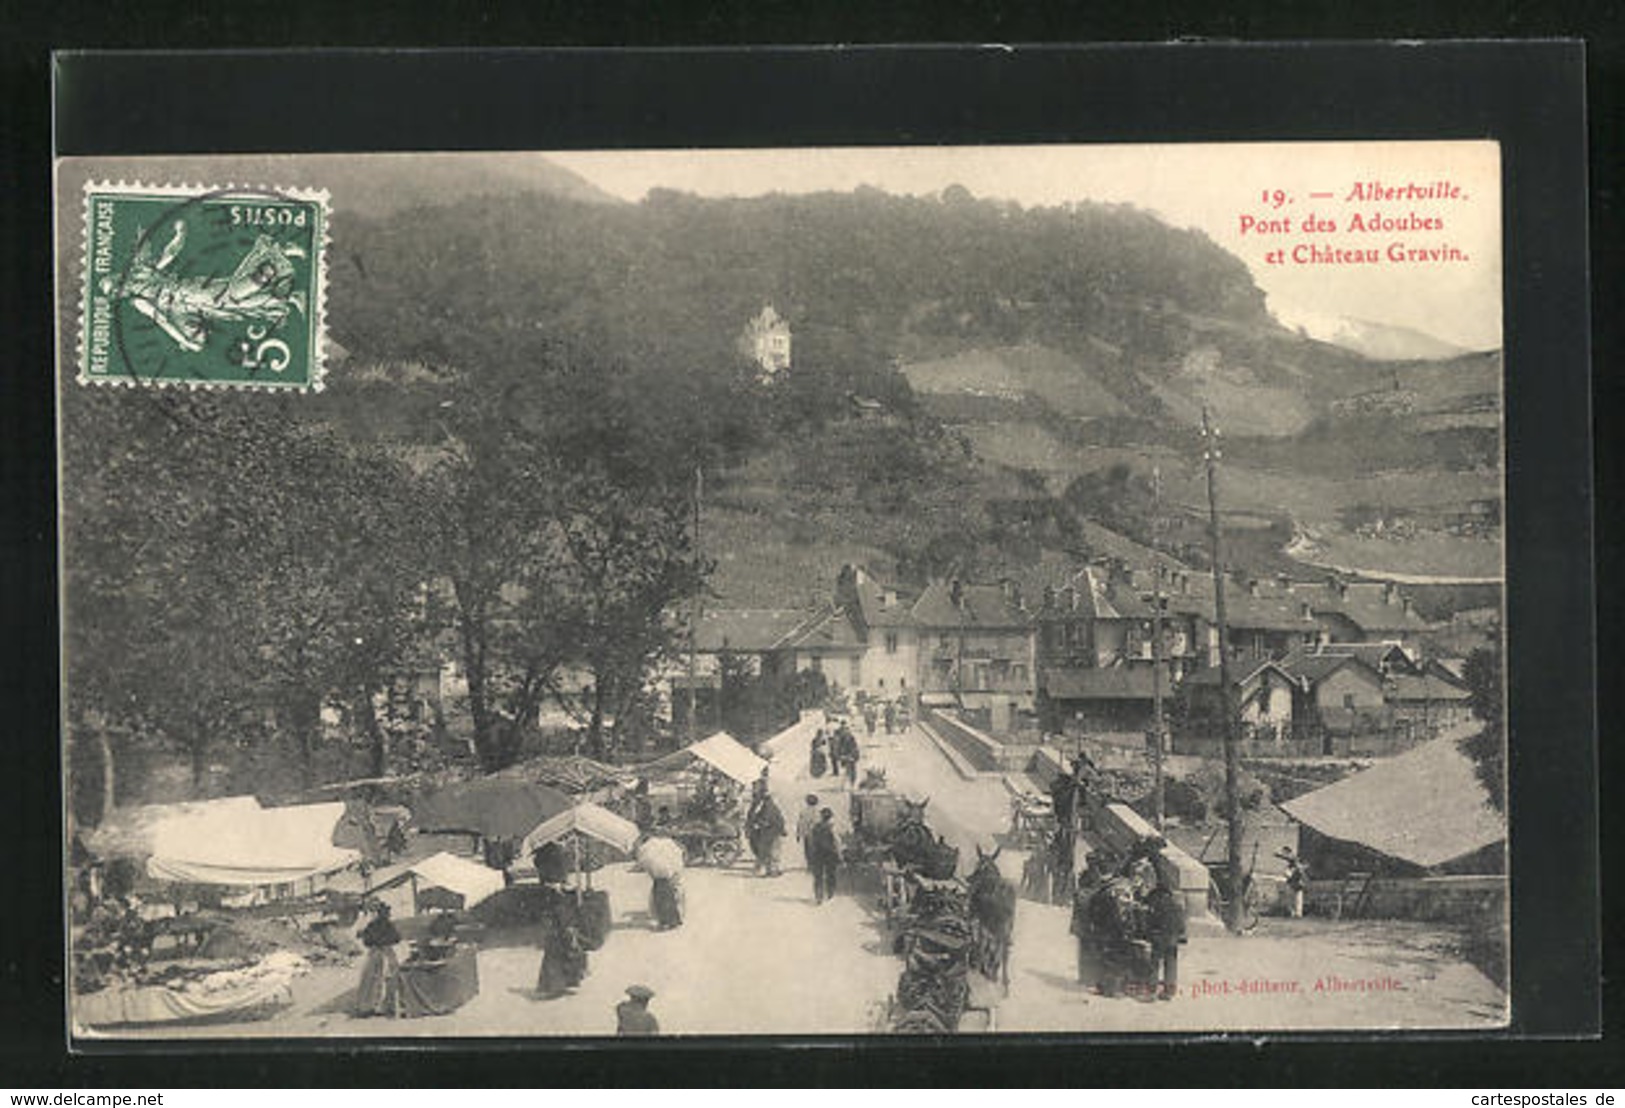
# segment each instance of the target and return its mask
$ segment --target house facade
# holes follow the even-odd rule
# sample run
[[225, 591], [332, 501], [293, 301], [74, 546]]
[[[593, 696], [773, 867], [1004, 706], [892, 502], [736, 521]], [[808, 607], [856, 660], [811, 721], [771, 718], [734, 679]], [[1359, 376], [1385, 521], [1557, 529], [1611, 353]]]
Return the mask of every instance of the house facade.
[[1387, 710], [1383, 676], [1369, 664], [1352, 655], [1320, 654], [1295, 657], [1282, 668], [1292, 676], [1297, 686], [1294, 707], [1299, 737], [1321, 739], [1324, 753], [1332, 753], [1334, 739], [1383, 734], [1392, 731], [1392, 720]]
[[1014, 729], [1033, 711], [1035, 704], [1034, 618], [1024, 605], [1018, 590], [1009, 583], [994, 584], [968, 583], [957, 580], [929, 584], [914, 604], [911, 615], [918, 634], [919, 684], [922, 703], [956, 707], [979, 718], [981, 724], [997, 731]]
[[[1250, 667], [1231, 670], [1231, 689], [1241, 730], [1237, 738], [1252, 745], [1284, 748], [1300, 736], [1297, 726], [1300, 689], [1294, 677], [1277, 662], [1265, 661]], [[1192, 673], [1180, 688], [1182, 724], [1175, 738], [1175, 750], [1184, 753], [1211, 754], [1223, 740], [1224, 720], [1227, 704], [1222, 692], [1219, 667], [1215, 666]]]

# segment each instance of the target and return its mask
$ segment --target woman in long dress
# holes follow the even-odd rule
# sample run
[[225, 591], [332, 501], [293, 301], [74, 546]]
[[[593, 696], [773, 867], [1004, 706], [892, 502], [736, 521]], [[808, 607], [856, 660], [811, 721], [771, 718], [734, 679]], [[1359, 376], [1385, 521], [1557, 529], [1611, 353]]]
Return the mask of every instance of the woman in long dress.
[[828, 769], [828, 741], [821, 729], [815, 735], [811, 743], [810, 764], [810, 773], [813, 778], [822, 778]]
[[549, 884], [543, 919], [543, 958], [538, 976], [537, 991], [542, 998], [554, 998], [579, 985], [587, 975], [588, 957], [584, 934], [579, 921], [574, 896], [567, 890]]
[[394, 947], [401, 941], [401, 936], [391, 921], [389, 905], [379, 902], [374, 909], [374, 917], [361, 932], [360, 939], [367, 952], [357, 992], [355, 1014], [360, 1017], [383, 1016], [395, 1017], [399, 1015], [399, 964]]

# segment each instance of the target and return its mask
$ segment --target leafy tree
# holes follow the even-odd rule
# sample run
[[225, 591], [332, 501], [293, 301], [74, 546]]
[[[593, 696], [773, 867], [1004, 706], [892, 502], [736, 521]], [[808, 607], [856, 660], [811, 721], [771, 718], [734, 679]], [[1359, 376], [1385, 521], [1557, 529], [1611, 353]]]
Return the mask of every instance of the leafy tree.
[[1463, 674], [1469, 693], [1469, 704], [1473, 712], [1485, 724], [1478, 733], [1463, 741], [1462, 748], [1474, 762], [1476, 772], [1496, 809], [1504, 811], [1506, 798], [1506, 753], [1507, 749], [1504, 714], [1502, 651], [1497, 638], [1494, 646], [1475, 649], [1467, 658]]

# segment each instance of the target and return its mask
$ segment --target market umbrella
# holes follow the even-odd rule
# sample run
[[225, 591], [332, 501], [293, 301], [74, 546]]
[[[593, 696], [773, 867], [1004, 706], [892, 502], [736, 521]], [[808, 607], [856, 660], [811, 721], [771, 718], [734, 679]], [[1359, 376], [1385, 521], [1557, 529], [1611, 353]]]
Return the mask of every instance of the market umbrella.
[[557, 789], [526, 781], [488, 777], [449, 785], [424, 794], [412, 805], [413, 821], [420, 831], [460, 832], [478, 834], [490, 839], [517, 839], [523, 837], [543, 821], [571, 807], [571, 799]]
[[681, 873], [685, 867], [683, 847], [673, 840], [663, 837], [652, 837], [638, 846], [634, 855], [638, 866], [653, 879], [669, 879]]

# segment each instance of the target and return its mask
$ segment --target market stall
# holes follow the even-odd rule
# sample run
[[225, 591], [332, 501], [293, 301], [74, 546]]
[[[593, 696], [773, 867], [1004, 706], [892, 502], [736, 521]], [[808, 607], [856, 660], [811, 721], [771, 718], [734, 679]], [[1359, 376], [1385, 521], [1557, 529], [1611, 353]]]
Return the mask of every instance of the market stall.
[[[521, 854], [539, 854], [551, 847], [561, 850], [574, 877], [574, 891], [589, 949], [597, 949], [604, 941], [612, 924], [612, 913], [607, 891], [592, 889], [592, 867], [587, 861], [584, 840], [592, 840], [630, 857], [640, 837], [639, 829], [630, 821], [596, 804], [582, 802], [538, 825], [521, 842]], [[544, 872], [548, 865], [538, 860], [538, 873], [545, 881], [550, 875]]]

